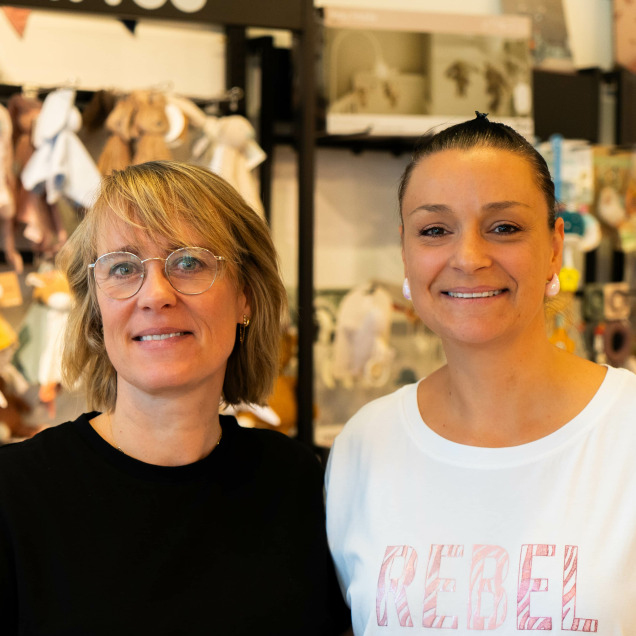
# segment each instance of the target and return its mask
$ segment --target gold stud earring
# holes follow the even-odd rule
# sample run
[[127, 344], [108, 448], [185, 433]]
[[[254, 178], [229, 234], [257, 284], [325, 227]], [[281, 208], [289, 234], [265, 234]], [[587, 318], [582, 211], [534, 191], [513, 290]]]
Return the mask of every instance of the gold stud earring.
[[242, 345], [244, 342], [246, 332], [246, 328], [248, 327], [250, 323], [250, 319], [244, 313], [243, 318], [243, 323], [240, 325], [239, 330], [239, 334], [240, 344]]

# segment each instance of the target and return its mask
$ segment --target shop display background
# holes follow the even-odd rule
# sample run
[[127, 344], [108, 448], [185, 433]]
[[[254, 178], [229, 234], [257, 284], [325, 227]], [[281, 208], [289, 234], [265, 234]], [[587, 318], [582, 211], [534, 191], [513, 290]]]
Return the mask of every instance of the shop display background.
[[[316, 153], [315, 230], [315, 290], [345, 290], [370, 279], [399, 283], [402, 278], [396, 195], [397, 184], [408, 157], [367, 151], [355, 156], [348, 150], [318, 149]], [[296, 153], [290, 146], [276, 147], [274, 170], [272, 211], [272, 232], [281, 256], [283, 275], [293, 303], [297, 284], [297, 200]], [[579, 68], [594, 66], [609, 69], [612, 64], [611, 21], [613, 4], [608, 0], [563, 0], [574, 64]], [[436, 0], [402, 0], [395, 2], [384, 0], [342, 0], [332, 4], [340, 6], [385, 8], [451, 13], [498, 14], [501, 8], [499, 0], [447, 0], [442, 8]], [[174, 84], [175, 90], [197, 95], [206, 78], [223, 85], [218, 49], [208, 43], [211, 59], [197, 49], [179, 58], [186, 63]], [[103, 68], [107, 65], [119, 74], [125, 66], [107, 53], [110, 40], [107, 36], [99, 46], [87, 46], [83, 54], [85, 67]], [[62, 76], [51, 75], [43, 84], [51, 85], [72, 79], [74, 74], [65, 71]], [[165, 35], [178, 37], [183, 28], [165, 24]], [[51, 46], [49, 41], [39, 53], [39, 61], [50, 57]], [[111, 24], [123, 33], [123, 37], [133, 39], [121, 23], [111, 19]], [[216, 94], [216, 85], [207, 85], [203, 93]], [[83, 78], [78, 88], [88, 88], [91, 82]], [[144, 85], [157, 83], [157, 78], [148, 76]], [[3, 36], [0, 40], [0, 65], [3, 52]], [[56, 12], [55, 19], [66, 19], [64, 14]], [[39, 68], [46, 72], [46, 64], [40, 64]], [[92, 82], [96, 88], [104, 82]]]

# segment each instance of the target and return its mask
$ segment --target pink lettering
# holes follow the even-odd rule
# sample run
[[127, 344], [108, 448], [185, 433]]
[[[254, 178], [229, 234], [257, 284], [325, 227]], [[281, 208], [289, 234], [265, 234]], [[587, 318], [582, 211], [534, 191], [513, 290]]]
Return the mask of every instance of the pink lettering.
[[[400, 546], [387, 546], [379, 575], [376, 600], [376, 613], [378, 626], [388, 626], [388, 599], [390, 594], [393, 598], [400, 626], [412, 627], [413, 623], [409, 609], [406, 593], [406, 589], [411, 583], [414, 577], [417, 564], [417, 553], [413, 547], [404, 545]], [[394, 578], [392, 571], [392, 567], [396, 559], [403, 559], [404, 563], [400, 574]]]
[[562, 629], [567, 631], [594, 632], [598, 632], [598, 620], [594, 619], [585, 619], [576, 617], [576, 586], [578, 563], [578, 546], [573, 546], [567, 545], [565, 548], [563, 582]]
[[534, 617], [530, 615], [530, 597], [532, 592], [543, 592], [548, 590], [548, 579], [534, 579], [531, 574], [533, 558], [541, 556], [555, 556], [555, 546], [544, 544], [525, 544], [521, 549], [518, 584], [517, 605], [517, 630], [552, 630], [552, 619], [548, 617]]
[[[469, 598], [468, 629], [477, 630], [493, 630], [499, 627], [504, 623], [507, 613], [507, 598], [503, 584], [508, 573], [509, 557], [507, 552], [504, 548], [494, 545], [474, 545], [473, 549], [469, 588]], [[483, 606], [482, 601], [485, 594], [492, 596], [492, 612], [487, 616], [482, 616], [482, 610]], [[491, 578], [485, 576], [486, 562], [494, 562], [494, 574]]]
[[446, 616], [437, 614], [437, 598], [438, 592], [454, 592], [456, 586], [455, 579], [439, 578], [442, 557], [463, 557], [463, 545], [432, 545], [430, 552], [426, 576], [426, 586], [423, 616], [423, 626], [429, 628], [441, 628], [458, 629], [458, 616]]

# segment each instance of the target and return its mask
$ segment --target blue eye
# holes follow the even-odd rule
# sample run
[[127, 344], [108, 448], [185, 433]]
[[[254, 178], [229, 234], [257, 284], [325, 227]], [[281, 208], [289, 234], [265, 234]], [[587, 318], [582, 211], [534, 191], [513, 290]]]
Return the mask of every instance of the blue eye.
[[202, 267], [203, 265], [199, 260], [194, 257], [190, 256], [183, 256], [174, 263], [173, 268], [183, 271], [194, 271]]
[[142, 268], [136, 263], [129, 261], [125, 261], [116, 263], [110, 267], [108, 274], [108, 278], [123, 278], [140, 275]]

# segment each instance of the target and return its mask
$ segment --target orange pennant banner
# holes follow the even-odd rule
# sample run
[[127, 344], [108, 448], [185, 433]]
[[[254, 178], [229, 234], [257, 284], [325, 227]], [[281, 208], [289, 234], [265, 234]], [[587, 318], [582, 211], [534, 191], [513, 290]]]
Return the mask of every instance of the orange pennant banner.
[[31, 10], [27, 9], [4, 6], [2, 10], [13, 27], [20, 37], [23, 37]]

